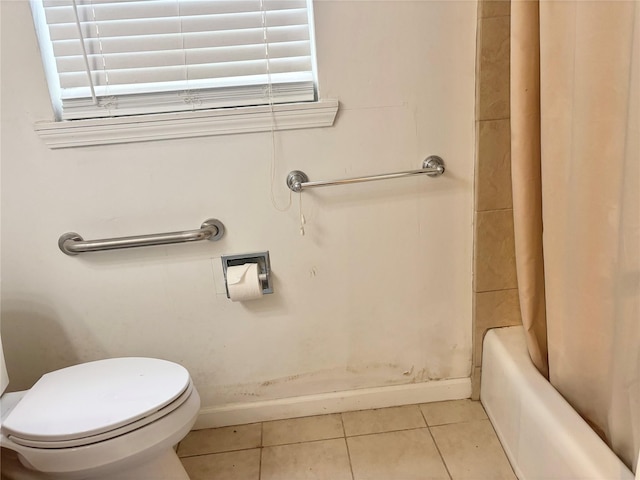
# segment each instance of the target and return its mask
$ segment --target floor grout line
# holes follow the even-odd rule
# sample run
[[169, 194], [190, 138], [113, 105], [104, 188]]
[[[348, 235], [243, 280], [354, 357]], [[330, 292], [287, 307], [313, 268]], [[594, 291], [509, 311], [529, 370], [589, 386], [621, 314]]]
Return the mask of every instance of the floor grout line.
[[232, 453], [251, 450], [262, 449], [262, 447], [258, 446], [252, 446], [254, 447], [240, 448], [231, 450], [227, 450], [212, 452], [201, 453], [185, 455], [178, 455], [178, 459], [188, 458], [199, 457], [211, 455], [216, 455], [221, 454]]
[[348, 458], [351, 475], [352, 480], [355, 480], [355, 474], [354, 476], [352, 461], [347, 438], [346, 431], [344, 424], [344, 419], [342, 414], [340, 414], [340, 415], [342, 430], [343, 435], [347, 451]]
[[309, 443], [315, 443], [325, 441], [333, 440], [337, 440], [343, 438], [347, 438], [343, 436], [332, 436], [334, 437], [326, 438], [322, 438], [313, 440], [309, 440], [293, 442], [283, 443], [279, 444], [267, 445], [261, 448], [266, 448], [286, 446], [297, 445]]
[[258, 470], [258, 480], [261, 480], [262, 474], [262, 464], [263, 460], [264, 444], [264, 422], [261, 422], [260, 443], [260, 454]]
[[427, 424], [427, 429], [437, 451], [441, 461], [448, 475], [450, 480], [454, 479], [453, 478], [446, 463], [438, 445], [433, 434], [431, 430], [431, 425], [430, 425], [422, 408], [420, 408], [420, 411], [426, 424]]
[[351, 435], [345, 438], [352, 438], [370, 436], [375, 435], [379, 435], [388, 433], [392, 433], [406, 431], [420, 430], [421, 429], [429, 428], [426, 424], [425, 426], [405, 428], [386, 430], [378, 432], [363, 433], [361, 434]]
[[[365, 433], [352, 435], [346, 435], [343, 424], [343, 431], [342, 435], [339, 435], [311, 440], [297, 441], [281, 443], [269, 445], [262, 445], [236, 449], [202, 453], [180, 456], [180, 458], [185, 458], [235, 452], [248, 450], [261, 449], [275, 447], [287, 446], [319, 442], [344, 438], [345, 440], [349, 438], [363, 437], [405, 431], [410, 431], [424, 429], [429, 427], [428, 425], [404, 428], [393, 429], [376, 432]], [[469, 420], [471, 421], [459, 422], [453, 422], [448, 424], [434, 425], [434, 427], [444, 426], [456, 423], [465, 423], [477, 420]]]
[[440, 456], [440, 462], [441, 460], [443, 466], [449, 476], [450, 479], [453, 479], [453, 476], [449, 470], [449, 467], [443, 456], [439, 446], [437, 441], [436, 443], [436, 439], [433, 435], [433, 431], [432, 433], [431, 428], [429, 428], [429, 437], [430, 435], [432, 441], [436, 448], [436, 450]]
[[442, 463], [450, 479], [454, 479], [445, 460], [432, 432], [430, 428], [429, 429], [429, 433], [440, 457]]

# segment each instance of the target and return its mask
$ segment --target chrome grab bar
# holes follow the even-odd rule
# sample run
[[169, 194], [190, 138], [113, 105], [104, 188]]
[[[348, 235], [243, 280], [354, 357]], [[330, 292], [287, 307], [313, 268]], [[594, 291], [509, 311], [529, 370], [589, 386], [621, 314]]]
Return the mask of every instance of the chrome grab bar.
[[424, 160], [421, 169], [362, 177], [354, 177], [345, 179], [324, 181], [315, 181], [311, 182], [308, 177], [304, 172], [297, 170], [291, 171], [287, 177], [286, 182], [289, 189], [295, 192], [300, 192], [304, 189], [325, 186], [331, 186], [371, 181], [406, 177], [426, 174], [431, 177], [436, 177], [441, 175], [445, 172], [444, 162], [440, 157], [433, 155]]
[[114, 238], [93, 240], [89, 240], [85, 241], [80, 235], [74, 232], [69, 232], [64, 234], [59, 238], [58, 245], [61, 251], [68, 255], [105, 250], [160, 245], [208, 240], [215, 241], [219, 240], [224, 234], [224, 226], [218, 219], [208, 219], [201, 224], [201, 229], [184, 231]]

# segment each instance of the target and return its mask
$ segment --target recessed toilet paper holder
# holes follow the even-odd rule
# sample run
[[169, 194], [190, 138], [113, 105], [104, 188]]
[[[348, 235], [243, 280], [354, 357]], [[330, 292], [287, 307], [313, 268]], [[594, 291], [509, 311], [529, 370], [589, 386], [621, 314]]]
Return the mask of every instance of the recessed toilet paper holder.
[[271, 274], [269, 251], [255, 253], [232, 255], [225, 255], [221, 256], [227, 297], [230, 299], [227, 281], [227, 268], [233, 266], [241, 265], [249, 263], [257, 263], [259, 272], [258, 276], [263, 290], [263, 294], [269, 294], [273, 293]]

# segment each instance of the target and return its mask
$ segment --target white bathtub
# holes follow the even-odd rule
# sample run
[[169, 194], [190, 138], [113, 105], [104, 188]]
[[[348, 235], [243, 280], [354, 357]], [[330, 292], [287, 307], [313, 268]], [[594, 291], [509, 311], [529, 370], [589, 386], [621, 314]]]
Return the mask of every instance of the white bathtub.
[[523, 327], [519, 326], [490, 330], [484, 338], [481, 390], [481, 400], [517, 476], [521, 480], [561, 479], [634, 480], [633, 474], [536, 369], [527, 354]]

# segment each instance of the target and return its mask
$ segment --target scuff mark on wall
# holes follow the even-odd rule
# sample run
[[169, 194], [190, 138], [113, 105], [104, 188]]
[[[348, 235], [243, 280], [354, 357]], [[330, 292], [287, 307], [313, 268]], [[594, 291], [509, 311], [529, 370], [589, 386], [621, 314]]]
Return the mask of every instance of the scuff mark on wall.
[[391, 363], [375, 363], [364, 365], [351, 365], [264, 380], [260, 382], [237, 384], [229, 384], [215, 387], [214, 392], [218, 404], [244, 402], [249, 397], [256, 400], [269, 400], [290, 397], [292, 391], [296, 391], [296, 396], [300, 396], [348, 390], [355, 388], [367, 388], [377, 385], [393, 386], [420, 383], [441, 380], [447, 378], [437, 367], [425, 367], [417, 369], [415, 365], [403, 366]]
[[346, 367], [346, 371], [355, 374], [359, 374], [374, 370], [387, 371], [390, 369], [396, 371], [403, 368], [395, 363], [371, 363], [364, 365], [349, 365]]
[[290, 382], [295, 380], [299, 378], [305, 374], [295, 374], [297, 375], [293, 375], [285, 377], [265, 381], [260, 384], [261, 387], [267, 387], [275, 384], [282, 383]]

